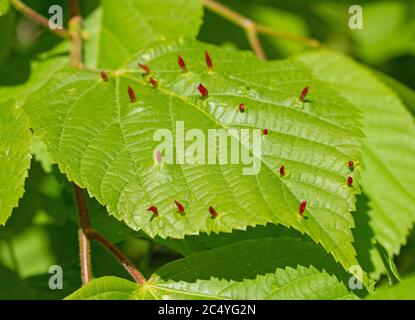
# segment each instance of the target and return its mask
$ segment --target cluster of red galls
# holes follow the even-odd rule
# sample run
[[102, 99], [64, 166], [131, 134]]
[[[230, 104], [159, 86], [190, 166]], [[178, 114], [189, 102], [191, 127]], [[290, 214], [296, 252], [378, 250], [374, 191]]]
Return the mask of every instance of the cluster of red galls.
[[[158, 87], [158, 81], [148, 75], [152, 74], [147, 64], [139, 64], [140, 67], [148, 77], [149, 83], [154, 87]], [[209, 72], [212, 72], [213, 68], [213, 62], [207, 50], [205, 50], [205, 61]], [[208, 89], [202, 84], [200, 82], [197, 88], [202, 98], [207, 98], [209, 94]], [[297, 216], [302, 217], [305, 211], [308, 202], [304, 200], [300, 203]], [[309, 91], [309, 86], [305, 86], [301, 92], [298, 100], [305, 103], [305, 99]], [[128, 94], [131, 103], [135, 103], [137, 100], [134, 90], [128, 85]], [[184, 73], [188, 71], [183, 57], [179, 55], [178, 58], [178, 64]], [[180, 214], [185, 214], [185, 208], [177, 199], [174, 202]], [[152, 212], [154, 217], [160, 215], [156, 206], [150, 206], [146, 211]], [[218, 217], [217, 211], [211, 206], [208, 210], [212, 218]], [[281, 177], [285, 176], [285, 166], [283, 165], [278, 169]], [[350, 175], [347, 180], [347, 187], [353, 187], [353, 179]], [[104, 81], [108, 83], [108, 75], [103, 71], [101, 71], [101, 76]], [[241, 103], [239, 106], [239, 111], [243, 114], [246, 110], [245, 104]], [[348, 161], [348, 167], [353, 172], [355, 165], [354, 161]], [[262, 132], [263, 136], [267, 136], [269, 132], [267, 128], [264, 128]]]

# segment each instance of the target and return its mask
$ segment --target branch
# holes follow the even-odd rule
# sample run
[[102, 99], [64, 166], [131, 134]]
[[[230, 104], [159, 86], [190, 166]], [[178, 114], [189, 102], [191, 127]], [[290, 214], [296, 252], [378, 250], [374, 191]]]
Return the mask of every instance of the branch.
[[265, 55], [259, 40], [258, 34], [263, 34], [274, 37], [300, 42], [310, 47], [315, 48], [320, 46], [320, 42], [315, 39], [303, 37], [283, 32], [258, 23], [219, 3], [214, 0], [203, 0], [204, 6], [213, 12], [224, 18], [245, 30], [249, 42], [252, 49], [259, 58], [265, 59]]
[[[51, 23], [52, 25], [49, 24], [49, 20], [32, 9], [19, 0], [11, 0], [12, 5], [19, 11], [24, 15], [34, 22], [40, 25], [45, 27], [50, 31], [54, 33], [60, 37], [66, 39], [70, 39], [71, 37], [70, 33], [64, 28], [62, 28]], [[51, 28], [51, 26], [55, 26], [57, 28]]]

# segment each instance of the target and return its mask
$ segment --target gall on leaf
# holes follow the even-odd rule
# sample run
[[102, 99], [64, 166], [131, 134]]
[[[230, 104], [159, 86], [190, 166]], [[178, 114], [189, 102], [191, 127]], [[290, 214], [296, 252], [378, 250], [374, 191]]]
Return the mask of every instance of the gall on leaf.
[[208, 91], [206, 87], [202, 84], [200, 83], [197, 88], [199, 92], [200, 93], [202, 98], [206, 98], [208, 95]]
[[283, 177], [285, 176], [285, 167], [286, 166], [282, 165], [279, 170], [280, 176]]
[[239, 106], [239, 111], [242, 113], [246, 112], [245, 111], [245, 106], [242, 102]]
[[353, 185], [353, 177], [351, 176], [349, 176], [347, 180], [347, 185], [348, 187], [352, 187]]
[[301, 218], [303, 215], [306, 208], [307, 203], [305, 199], [304, 201], [301, 202], [299, 206], [299, 210], [297, 216], [299, 218]]
[[208, 72], [212, 72], [213, 68], [213, 65], [212, 60], [207, 50], [205, 50], [205, 60], [208, 68]]
[[352, 171], [355, 169], [355, 162], [351, 160], [347, 162], [347, 165], [351, 172]]
[[105, 71], [101, 71], [101, 78], [106, 82], [108, 82], [109, 81], [107, 73]]
[[185, 209], [183, 205], [177, 200], [174, 201], [176, 206], [177, 206], [178, 212], [183, 215], [185, 213]]
[[150, 77], [149, 80], [150, 84], [154, 87], [157, 87], [158, 85], [158, 81]]
[[183, 58], [181, 58], [183, 57], [179, 55], [178, 58], [178, 64], [180, 68], [181, 68], [183, 72], [186, 72], [187, 70], [185, 62]]
[[136, 95], [134, 91], [131, 86], [128, 86], [128, 93], [130, 100], [131, 103], [135, 103], [137, 100]]
[[216, 210], [211, 206], [209, 208], [209, 212], [211, 216], [212, 219], [214, 219], [218, 217], [218, 214]]
[[155, 161], [156, 165], [161, 165], [162, 163], [162, 156], [160, 151], [158, 149], [155, 154]]
[[269, 132], [267, 128], [264, 128], [262, 134], [264, 135], [262, 136], [266, 136], [270, 133]]
[[138, 65], [147, 75], [151, 73], [151, 71], [149, 67], [147, 66], [149, 65], [143, 64], [138, 64]]
[[299, 97], [299, 101], [304, 102], [307, 95], [309, 91], [309, 87], [307, 85], [302, 91]]
[[147, 210], [147, 211], [152, 212], [154, 217], [158, 216], [159, 214], [157, 207], [153, 206], [150, 206]]

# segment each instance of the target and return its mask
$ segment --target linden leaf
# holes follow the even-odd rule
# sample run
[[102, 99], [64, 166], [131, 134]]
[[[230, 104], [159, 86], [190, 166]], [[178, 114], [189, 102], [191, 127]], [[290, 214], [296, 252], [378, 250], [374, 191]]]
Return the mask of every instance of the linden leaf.
[[[346, 269], [357, 264], [351, 229], [355, 225], [350, 211], [355, 210], [355, 190], [358, 190], [359, 166], [352, 173], [347, 164], [349, 160], [359, 160], [361, 147], [360, 114], [354, 107], [323, 84], [315, 80], [303, 64], [291, 60], [268, 62], [260, 61], [251, 54], [225, 50], [194, 41], [179, 41], [143, 51], [117, 71], [108, 73], [109, 81], [104, 81], [98, 72], [71, 70], [57, 73], [46, 86], [32, 96], [24, 106], [35, 132], [46, 144], [48, 151], [64, 173], [108, 208], [109, 213], [124, 221], [133, 229], [141, 229], [152, 237], [156, 236], [178, 238], [202, 232], [228, 232], [270, 222], [295, 228], [323, 245]], [[181, 144], [185, 151], [195, 143], [195, 138], [189, 140], [180, 135], [181, 125], [184, 131], [196, 128], [205, 156], [197, 164], [169, 162], [166, 153], [157, 155], [155, 150], [160, 144], [153, 136], [158, 133], [171, 133], [175, 138], [175, 156], [182, 157]], [[211, 128], [228, 134], [227, 146], [214, 145], [214, 140], [206, 141]], [[252, 161], [244, 162], [239, 158], [231, 163], [231, 155], [235, 154], [234, 145], [239, 145], [240, 154], [249, 152]], [[156, 87], [137, 65], [145, 63], [151, 70], [150, 77], [158, 82]], [[213, 71], [209, 72], [203, 58], [207, 48], [213, 61]], [[252, 134], [257, 132], [261, 153], [252, 148]], [[178, 55], [183, 56], [188, 71], [184, 73], [177, 63]], [[302, 219], [297, 217], [302, 200], [308, 200]], [[299, 101], [300, 94], [307, 85], [311, 88], [304, 102]], [[249, 175], [243, 170], [257, 164], [258, 174]], [[209, 96], [202, 100], [198, 88], [202, 83]], [[251, 138], [246, 140], [240, 135], [241, 129], [247, 129]], [[349, 175], [354, 177], [354, 186], [346, 186]], [[180, 214], [174, 200], [184, 206], [184, 212]], [[280, 165], [285, 165], [286, 174], [280, 177]], [[269, 135], [261, 137], [259, 133], [266, 127]], [[207, 159], [212, 153], [216, 154], [211, 165]], [[245, 112], [240, 112], [240, 103], [246, 104]]]

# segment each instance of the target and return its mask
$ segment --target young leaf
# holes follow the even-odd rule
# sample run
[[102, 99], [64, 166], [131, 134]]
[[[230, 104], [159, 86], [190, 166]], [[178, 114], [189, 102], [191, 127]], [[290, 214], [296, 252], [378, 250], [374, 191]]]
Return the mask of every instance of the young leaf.
[[30, 164], [31, 135], [28, 121], [21, 109], [18, 109], [15, 102], [11, 100], [4, 103], [0, 104], [0, 226], [5, 224], [24, 192], [24, 184]]
[[374, 74], [345, 56], [328, 51], [322, 51], [301, 56], [301, 60], [307, 63], [321, 80], [325, 81], [338, 91], [342, 96], [348, 99], [363, 111], [364, 132], [367, 137], [366, 146], [363, 152], [363, 158], [366, 168], [362, 177], [363, 190], [370, 199], [370, 224], [374, 231], [376, 239], [392, 255], [398, 254], [402, 244], [405, 244], [407, 236], [415, 220], [415, 197], [413, 191], [415, 183], [415, 125], [412, 117], [395, 93], [387, 86], [377, 79]]
[[358, 299], [355, 295], [349, 292], [345, 285], [324, 271], [320, 272], [313, 267], [307, 268], [300, 266], [296, 268], [277, 269], [275, 273], [269, 273], [263, 276], [258, 276], [254, 279], [237, 282], [212, 278], [208, 280], [199, 280], [193, 283], [185, 282], [163, 281], [154, 275], [145, 285], [141, 287], [127, 280], [111, 277], [98, 278], [69, 296], [65, 299], [71, 300], [90, 299], [122, 299], [126, 300], [141, 299], [170, 300], [185, 300], [190, 299], [194, 300], [215, 299], [225, 300], [229, 299], [246, 300], [295, 300], [318, 299]]
[[195, 37], [198, 33], [202, 20], [203, 11], [201, 0], [142, 0], [138, 1], [130, 0], [102, 0], [102, 9], [101, 26], [99, 29], [98, 38], [99, 40], [97, 52], [98, 56], [97, 63], [102, 68], [117, 68], [127, 59], [140, 50], [147, 47], [153, 43], [165, 40], [174, 40], [183, 37]]
[[[202, 232], [227, 232], [269, 222], [295, 228], [321, 243], [347, 269], [356, 262], [351, 229], [354, 224], [350, 211], [355, 209], [355, 188], [345, 187], [347, 176], [351, 174], [346, 162], [360, 159], [361, 135], [359, 113], [353, 106], [311, 76], [306, 66], [294, 61], [262, 62], [248, 53], [228, 51], [194, 41], [179, 41], [143, 51], [121, 69], [109, 74], [109, 82], [103, 82], [98, 72], [69, 70], [56, 74], [45, 87], [31, 97], [25, 106], [35, 132], [46, 144], [49, 152], [62, 171], [106, 206], [111, 214], [125, 221], [132, 229], [141, 229], [152, 237], [156, 236], [178, 238]], [[198, 164], [158, 163], [154, 156], [155, 148], [161, 143], [153, 137], [157, 130], [169, 130], [174, 135], [180, 120], [187, 129], [198, 128], [207, 138], [209, 129], [223, 130], [228, 133], [233, 129], [239, 134], [230, 136], [227, 146], [217, 153], [215, 164]], [[262, 152], [253, 158], [261, 167], [257, 175], [243, 175], [246, 164], [218, 164], [218, 153], [231, 155], [231, 144], [242, 144], [241, 150], [252, 152], [252, 144], [239, 137], [240, 128], [260, 131], [268, 127], [268, 136], [261, 136]], [[157, 88], [152, 87], [137, 66], [140, 62], [150, 67], [159, 84]], [[215, 68], [209, 73], [203, 58], [207, 48]], [[182, 53], [185, 57], [188, 72], [184, 73], [177, 64], [177, 57]], [[299, 204], [307, 199], [307, 207], [302, 218], [297, 217]], [[303, 103], [299, 101], [300, 94], [306, 86], [312, 88]], [[178, 213], [174, 200], [179, 200], [185, 206], [185, 214]], [[240, 114], [238, 107], [242, 100], [249, 106], [249, 111]], [[197, 88], [202, 82], [209, 92], [202, 98]], [[127, 89], [132, 86], [138, 102], [131, 102]], [[279, 171], [282, 162], [288, 174], [281, 178]], [[147, 210], [153, 207], [158, 211], [157, 217]], [[354, 184], [358, 186], [359, 175], [356, 171]], [[189, 141], [184, 141], [185, 149], [191, 145]], [[177, 148], [179, 156], [184, 154]], [[217, 216], [212, 218], [213, 209]]]

